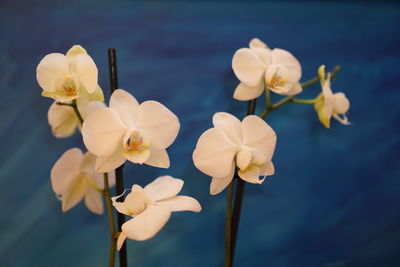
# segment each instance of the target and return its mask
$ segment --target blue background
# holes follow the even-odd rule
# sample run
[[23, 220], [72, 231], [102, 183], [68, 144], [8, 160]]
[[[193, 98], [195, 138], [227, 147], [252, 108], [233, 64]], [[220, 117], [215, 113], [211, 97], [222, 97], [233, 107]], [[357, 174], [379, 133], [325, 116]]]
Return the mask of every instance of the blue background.
[[[246, 46], [251, 38], [259, 37], [271, 46], [290, 50], [303, 64], [303, 81], [315, 76], [318, 66], [325, 63], [330, 70], [337, 63], [343, 68], [333, 83], [333, 90], [345, 92], [351, 102], [349, 117], [353, 124], [347, 127], [333, 121], [331, 130], [323, 128], [311, 106], [290, 104], [271, 114], [267, 121], [277, 131], [278, 141], [274, 160], [277, 173], [261, 185], [246, 185], [235, 266], [400, 266], [400, 166], [399, 153], [400, 93], [399, 89], [400, 67], [400, 6], [394, 3], [330, 2], [189, 2], [142, 2], [138, 3], [102, 1], [4, 1], [0, 1], [0, 191], [0, 266], [105, 266], [108, 258], [108, 227], [106, 216], [92, 215], [82, 203], [67, 213], [62, 213], [60, 204], [51, 189], [49, 175], [52, 165], [64, 151], [77, 145], [83, 147], [79, 133], [68, 139], [56, 139], [51, 135], [46, 116], [52, 100], [43, 98], [35, 77], [35, 68], [42, 57], [51, 52], [65, 52], [74, 44], [82, 44], [98, 64], [101, 88], [108, 94], [107, 47], [117, 48], [120, 87], [129, 91], [140, 101], [152, 99], [162, 102], [180, 117], [181, 130], [176, 141], [169, 149], [171, 168], [167, 170], [127, 164], [125, 168], [126, 184], [146, 184], [160, 175], [168, 174], [184, 179], [185, 185], [182, 193], [196, 197], [204, 207], [201, 213], [175, 213], [164, 229], [154, 238], [145, 242], [128, 241], [130, 266], [222, 266], [224, 246], [225, 191], [216, 197], [208, 194], [210, 178], [198, 171], [192, 164], [191, 155], [200, 134], [211, 126], [211, 117], [217, 111], [228, 111], [242, 118], [247, 104], [230, 98], [237, 81], [230, 67], [233, 53], [238, 49]], [[313, 97], [321, 90], [316, 86], [305, 89], [304, 97]], [[264, 104], [262, 100], [258, 104], [258, 113]]]

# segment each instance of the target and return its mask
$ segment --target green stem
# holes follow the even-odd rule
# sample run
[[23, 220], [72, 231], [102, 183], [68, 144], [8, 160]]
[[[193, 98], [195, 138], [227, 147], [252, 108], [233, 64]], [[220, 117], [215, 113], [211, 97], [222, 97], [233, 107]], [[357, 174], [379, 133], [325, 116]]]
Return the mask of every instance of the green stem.
[[68, 106], [73, 108], [75, 113], [77, 116], [81, 124], [83, 124], [83, 118], [77, 106], [77, 102], [75, 98], [72, 102], [73, 103], [67, 103], [57, 102], [57, 105], [64, 106]]
[[270, 94], [270, 91], [267, 87], [265, 90], [266, 96], [266, 101], [267, 107], [268, 107], [272, 106]]
[[57, 105], [64, 106], [68, 106], [73, 107], [73, 104], [69, 103], [67, 103], [57, 102]]
[[289, 96], [282, 99], [276, 103], [269, 106], [260, 114], [260, 117], [264, 119], [270, 112], [282, 106], [288, 102], [290, 102], [292, 100], [293, 96]]
[[229, 185], [227, 201], [226, 210], [225, 232], [225, 255], [224, 266], [227, 267], [231, 267], [232, 265], [232, 206], [233, 194], [234, 178]]
[[107, 209], [107, 213], [108, 217], [110, 230], [111, 244], [109, 254], [109, 267], [114, 267], [115, 261], [116, 247], [117, 237], [116, 239], [115, 224], [112, 210], [112, 206], [110, 192], [108, 178], [108, 173], [104, 173], [104, 189], [103, 193], [105, 200]]
[[78, 109], [76, 100], [75, 98], [72, 102], [72, 106], [81, 124], [83, 124], [83, 116], [82, 118], [81, 114]]
[[[303, 88], [314, 84], [320, 81], [320, 77], [318, 76], [315, 77], [305, 82], [301, 83], [301, 85]], [[336, 74], [339, 70], [340, 72], [340, 66], [336, 65], [332, 71], [331, 72], [331, 78], [333, 78]]]
[[292, 98], [290, 101], [294, 103], [303, 104], [313, 104], [317, 102], [318, 100], [318, 98], [312, 99], [302, 99]]

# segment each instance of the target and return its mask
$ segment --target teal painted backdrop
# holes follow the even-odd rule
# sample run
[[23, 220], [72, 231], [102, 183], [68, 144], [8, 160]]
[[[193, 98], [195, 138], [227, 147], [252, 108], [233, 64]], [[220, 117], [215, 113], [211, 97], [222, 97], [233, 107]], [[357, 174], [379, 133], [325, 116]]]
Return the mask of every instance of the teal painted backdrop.
[[[334, 123], [329, 131], [320, 125], [312, 108], [308, 106], [289, 105], [268, 117], [268, 123], [277, 131], [278, 141], [274, 161], [277, 172], [262, 185], [246, 185], [236, 262], [237, 266], [400, 266], [400, 161], [399, 157], [400, 89], [400, 6], [394, 3], [330, 2], [173, 2], [82, 1], [3, 1], [0, 5], [0, 235], [0, 266], [105, 266], [108, 255], [108, 227], [106, 217], [92, 214], [82, 204], [67, 213], [62, 213], [60, 204], [51, 190], [49, 175], [52, 165], [64, 151], [74, 146], [83, 147], [79, 133], [68, 139], [56, 139], [51, 135], [46, 117], [51, 101], [40, 96], [41, 91], [35, 80], [35, 68], [41, 58], [49, 52], [65, 52], [74, 44], [80, 44], [88, 50], [98, 65], [101, 85], [108, 94], [107, 47], [117, 48], [120, 80], [120, 87], [129, 91], [141, 101], [152, 99], [162, 102], [180, 117], [181, 130], [176, 142], [170, 147], [171, 169], [165, 170], [129, 164], [125, 167], [126, 183], [144, 185], [159, 175], [170, 174], [186, 181], [183, 193], [196, 197], [203, 205], [201, 214], [185, 213], [175, 214], [163, 230], [153, 239], [142, 243], [128, 241], [130, 266], [222, 266], [224, 245], [225, 192], [217, 196], [208, 195], [210, 179], [195, 169], [190, 157], [200, 134], [211, 126], [211, 115], [219, 111], [227, 111], [239, 116], [244, 116], [246, 104], [230, 98], [237, 81], [230, 66], [234, 50], [246, 46], [251, 37], [259, 37], [271, 46], [289, 50], [301, 61], [304, 73], [303, 80], [313, 77], [319, 65], [326, 64], [329, 70], [337, 63], [343, 68], [333, 83], [333, 90], [344, 91], [351, 101], [349, 116], [354, 125], [347, 127]], [[307, 90], [306, 96], [314, 96], [320, 89], [316, 86]], [[259, 101], [258, 113], [263, 103]]]

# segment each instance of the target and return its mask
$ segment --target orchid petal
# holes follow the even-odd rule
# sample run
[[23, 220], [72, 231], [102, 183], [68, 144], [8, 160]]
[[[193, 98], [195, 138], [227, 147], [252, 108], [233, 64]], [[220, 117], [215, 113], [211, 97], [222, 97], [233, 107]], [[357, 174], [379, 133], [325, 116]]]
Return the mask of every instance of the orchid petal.
[[146, 149], [138, 149], [133, 151], [127, 152], [123, 152], [123, 155], [125, 158], [133, 163], [140, 164], [142, 164], [147, 161], [147, 160], [150, 156], [150, 150]]
[[244, 144], [250, 147], [259, 149], [266, 156], [266, 160], [270, 161], [273, 155], [276, 143], [276, 135], [273, 129], [263, 120], [257, 116], [251, 115], [244, 118], [242, 122], [242, 127], [244, 142]]
[[239, 168], [241, 170], [245, 170], [250, 164], [252, 160], [253, 155], [252, 154], [251, 150], [247, 149], [240, 151], [236, 156], [236, 164]]
[[228, 113], [224, 112], [219, 112], [214, 114], [213, 119], [212, 118], [214, 127], [219, 129], [223, 131], [226, 136], [234, 143], [238, 145], [242, 145], [242, 139], [241, 122], [239, 119], [232, 115]]
[[254, 87], [251, 87], [247, 86], [243, 83], [239, 83], [234, 92], [233, 98], [237, 100], [246, 101], [251, 100], [257, 98], [263, 94], [264, 90], [264, 82], [260, 81], [258, 85]]
[[292, 83], [292, 89], [286, 94], [291, 96], [296, 95], [302, 92], [303, 90], [303, 89], [300, 83], [298, 82], [294, 83]]
[[51, 183], [53, 190], [58, 196], [62, 195], [67, 188], [77, 176], [79, 172], [79, 168], [82, 161], [83, 155], [80, 149], [76, 148], [72, 148], [63, 153], [63, 154], [56, 162], [53, 167], [51, 171]]
[[117, 242], [117, 250], [119, 251], [122, 247], [127, 237], [123, 232], [121, 232], [118, 237]]
[[210, 176], [215, 177], [225, 177], [230, 173], [233, 162], [234, 157], [238, 146], [231, 142], [227, 136], [225, 135], [223, 131], [217, 128], [211, 128], [204, 132], [200, 137], [197, 143], [196, 148], [193, 153], [192, 157], [195, 165], [199, 170]]
[[78, 119], [72, 108], [67, 106], [58, 105], [56, 101], [50, 106], [47, 116], [49, 124], [51, 127], [53, 135], [58, 138], [63, 138], [68, 137], [75, 133], [79, 123]]
[[114, 153], [118, 146], [121, 146], [122, 138], [126, 130], [118, 114], [115, 110], [108, 108], [101, 108], [92, 112], [85, 120], [83, 124], [82, 130], [83, 140], [88, 150], [97, 156], [109, 156]]
[[235, 166], [236, 165], [232, 164], [231, 170], [229, 174], [225, 177], [219, 178], [213, 177], [210, 186], [210, 194], [213, 195], [219, 194], [222, 191], [229, 185], [233, 178], [235, 170]]
[[130, 216], [133, 214], [126, 208], [126, 207], [124, 202], [118, 202], [117, 199], [118, 199], [125, 194], [125, 190], [123, 193], [117, 196], [111, 197], [112, 204], [116, 210], [120, 213]]
[[330, 128], [330, 118], [332, 117], [328, 117], [326, 116], [325, 107], [324, 98], [322, 98], [314, 104], [314, 107], [317, 113], [318, 117], [320, 121], [326, 128]]
[[108, 172], [114, 170], [123, 164], [126, 160], [124, 156], [122, 155], [122, 151], [121, 149], [117, 149], [111, 156], [99, 157], [97, 157], [95, 165], [95, 171], [103, 173]]
[[93, 93], [89, 93], [85, 90], [80, 90], [79, 92], [81, 96], [78, 100], [84, 98], [88, 100], [86, 101], [104, 101], [104, 94], [101, 88], [97, 85], [95, 90]]
[[155, 101], [145, 101], [140, 105], [138, 117], [136, 127], [141, 129], [144, 131], [151, 141], [152, 146], [157, 149], [165, 149], [171, 145], [176, 138], [179, 131], [180, 125], [179, 121], [176, 115], [171, 112], [170, 110], [160, 103]]
[[82, 46], [78, 45], [74, 45], [67, 51], [66, 55], [69, 65], [70, 71], [75, 72], [76, 74], [77, 70], [77, 63], [76, 65], [77, 56], [81, 54], [87, 54], [87, 52]]
[[87, 185], [85, 179], [83, 179], [79, 177], [76, 178], [76, 179], [72, 181], [63, 193], [61, 197], [62, 205], [62, 211], [65, 212], [67, 211], [79, 203], [83, 198], [85, 194]]
[[250, 165], [245, 171], [239, 170], [238, 173], [239, 177], [245, 181], [250, 182], [248, 183], [261, 184], [266, 179], [264, 178], [260, 180], [259, 178], [260, 174], [260, 168], [253, 165]]
[[161, 176], [156, 179], [151, 183], [147, 185], [144, 189], [144, 191], [147, 197], [148, 197], [153, 201], [157, 201], [170, 198], [176, 196], [181, 190], [183, 186], [184, 182], [183, 180], [171, 177], [172, 176]]
[[291, 77], [291, 74], [289, 70], [285, 65], [279, 64], [271, 64], [267, 69], [265, 73], [265, 78], [266, 86], [272, 91], [278, 94], [283, 95], [289, 95], [290, 93], [293, 89], [293, 82], [298, 82], [293, 80]]
[[299, 81], [301, 77], [302, 73], [301, 65], [300, 64], [298, 60], [289, 52], [285, 50], [277, 48], [274, 48], [271, 53], [272, 59], [272, 63], [275, 64], [281, 64], [288, 68], [291, 74], [293, 81]]
[[139, 241], [143, 241], [151, 238], [157, 234], [167, 222], [170, 218], [171, 212], [169, 209], [162, 206], [150, 205], [144, 212], [136, 216], [132, 219], [126, 222], [122, 226], [122, 230], [128, 238]]
[[169, 210], [173, 212], [181, 211], [185, 211], [200, 212], [201, 210], [201, 206], [199, 202], [195, 199], [191, 197], [187, 196], [183, 196], [179, 195], [181, 196], [176, 196], [171, 198], [162, 200], [157, 202], [157, 205], [164, 206], [168, 207]]
[[144, 190], [141, 186], [137, 185], [133, 185], [131, 191], [126, 197], [124, 201], [124, 204], [126, 208], [131, 214], [132, 215], [137, 215], [141, 213], [146, 209], [148, 202], [147, 197]]
[[259, 149], [255, 148], [253, 148], [252, 150], [251, 148], [252, 158], [251, 163], [255, 164], [256, 165], [262, 165], [266, 162], [266, 158], [264, 154]]
[[85, 196], [84, 200], [86, 205], [89, 210], [97, 214], [103, 214], [104, 210], [103, 209], [102, 194], [94, 189], [93, 187], [89, 186], [87, 186], [86, 189]]
[[262, 41], [258, 38], [253, 38], [249, 43], [249, 47], [253, 49], [254, 48], [258, 48], [269, 49], [269, 47]]
[[344, 114], [342, 114], [343, 118], [341, 117], [337, 114], [333, 114], [333, 118], [340, 122], [341, 124], [345, 125], [349, 125], [351, 124], [348, 119], [348, 117]]
[[341, 92], [333, 94], [334, 99], [334, 103], [333, 112], [335, 113], [342, 114], [346, 113], [349, 109], [350, 107], [350, 103], [348, 99], [345, 95], [344, 93]]
[[90, 94], [94, 92], [98, 86], [98, 70], [93, 60], [89, 55], [83, 53], [76, 56], [76, 72], [79, 77], [80, 81], [83, 85], [88, 93]]
[[96, 173], [94, 169], [95, 166], [96, 158], [92, 153], [88, 152], [86, 152], [83, 156], [80, 166], [80, 170], [91, 175]]
[[99, 108], [104, 108], [106, 107], [104, 103], [105, 102], [98, 101], [94, 101], [88, 102], [82, 106], [80, 107], [79, 101], [77, 101], [77, 104], [78, 108], [80, 111], [83, 118], [84, 119], [86, 119], [89, 114], [96, 110], [101, 109]]
[[259, 39], [258, 38], [254, 38], [250, 41], [249, 46], [257, 55], [264, 64], [268, 65], [272, 63], [271, 51], [267, 45]]
[[[115, 173], [116, 172], [112, 171], [108, 173], [108, 177], [109, 187], [111, 188], [115, 186], [116, 180]], [[101, 181], [103, 181], [103, 185], [100, 187], [103, 188], [104, 186], [104, 179]]]
[[334, 96], [331, 89], [330, 73], [328, 73], [327, 78], [322, 86], [322, 91], [324, 98], [323, 107], [325, 115], [330, 121], [333, 111], [334, 105]]
[[44, 91], [49, 92], [54, 92], [56, 89], [56, 81], [59, 77], [61, 75], [68, 73], [68, 63], [67, 59], [64, 54], [57, 53], [53, 53], [45, 56], [39, 63], [36, 70], [36, 74], [37, 80], [40, 86]]
[[138, 114], [139, 110], [139, 104], [137, 100], [130, 94], [126, 91], [121, 89], [116, 89], [111, 96], [109, 106], [116, 111], [119, 115], [123, 123], [128, 127], [133, 127], [137, 119]]
[[150, 151], [150, 155], [149, 157], [144, 163], [151, 166], [161, 168], [169, 168], [170, 166], [170, 162], [168, 154], [166, 150], [157, 150], [153, 149], [150, 145], [149, 149]]
[[265, 176], [270, 176], [274, 174], [275, 173], [275, 169], [273, 164], [272, 161], [268, 161], [270, 162], [267, 162], [258, 168], [260, 168], [260, 176], [263, 176], [265, 179]]
[[265, 70], [266, 66], [254, 51], [248, 48], [243, 48], [236, 51], [233, 57], [232, 62], [232, 67], [235, 74], [240, 81], [246, 85], [252, 87], [256, 87], [259, 83], [262, 76]]

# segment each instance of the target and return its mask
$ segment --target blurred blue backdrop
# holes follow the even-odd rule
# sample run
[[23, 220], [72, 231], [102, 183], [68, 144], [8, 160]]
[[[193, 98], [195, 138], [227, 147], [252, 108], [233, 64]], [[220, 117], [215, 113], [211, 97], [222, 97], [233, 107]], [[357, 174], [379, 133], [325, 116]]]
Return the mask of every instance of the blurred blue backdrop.
[[[127, 164], [125, 170], [127, 184], [146, 184], [157, 176], [166, 174], [185, 179], [183, 193], [197, 198], [203, 206], [202, 213], [176, 213], [157, 237], [145, 242], [128, 241], [130, 266], [222, 266], [224, 246], [225, 191], [216, 197], [208, 195], [210, 178], [199, 172], [192, 164], [191, 155], [200, 134], [211, 126], [211, 117], [217, 111], [227, 111], [242, 117], [247, 104], [230, 98], [237, 83], [230, 66], [233, 53], [238, 49], [246, 46], [251, 38], [259, 37], [271, 46], [290, 50], [303, 64], [303, 81], [315, 76], [318, 66], [325, 63], [330, 70], [337, 63], [343, 68], [333, 83], [334, 91], [344, 91], [351, 101], [349, 117], [353, 124], [347, 127], [334, 122], [330, 131], [321, 126], [312, 107], [292, 104], [272, 113], [267, 120], [277, 133], [278, 140], [274, 161], [277, 173], [261, 185], [246, 185], [235, 266], [400, 266], [400, 160], [399, 156], [400, 90], [400, 6], [394, 3], [330, 2], [188, 2], [166, 2], [82, 1], [4, 1], [0, 3], [0, 90], [1, 94], [0, 115], [0, 266], [106, 266], [108, 255], [108, 227], [106, 217], [92, 214], [81, 204], [67, 213], [62, 213], [60, 204], [51, 189], [49, 174], [52, 165], [65, 150], [75, 146], [83, 147], [79, 133], [68, 139], [55, 139], [50, 132], [46, 115], [52, 100], [43, 98], [35, 77], [35, 68], [42, 57], [51, 52], [65, 52], [74, 44], [80, 44], [86, 48], [99, 67], [100, 83], [109, 98], [107, 48], [117, 48], [120, 86], [135, 95], [139, 101], [153, 99], [163, 103], [180, 117], [181, 131], [176, 141], [169, 149], [171, 168], [167, 170]], [[305, 96], [314, 96], [321, 90], [317, 86], [306, 89]], [[265, 103], [258, 101], [258, 113]]]

